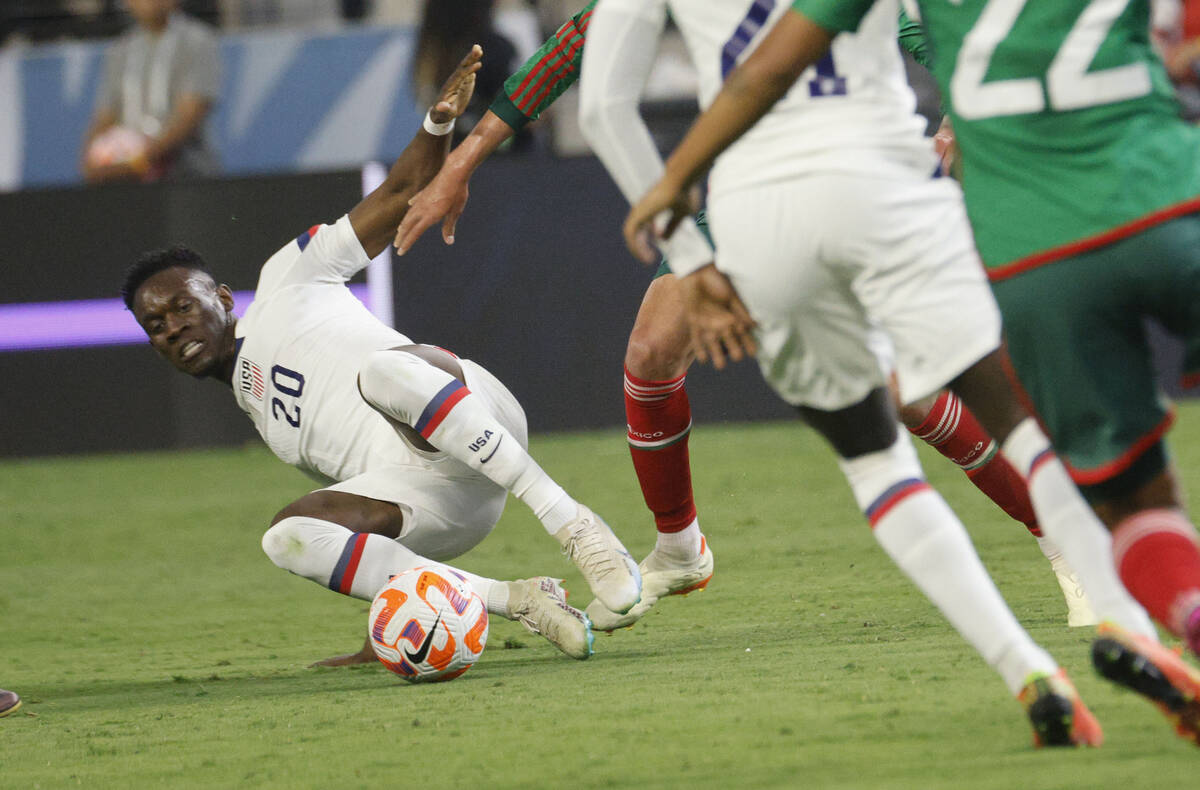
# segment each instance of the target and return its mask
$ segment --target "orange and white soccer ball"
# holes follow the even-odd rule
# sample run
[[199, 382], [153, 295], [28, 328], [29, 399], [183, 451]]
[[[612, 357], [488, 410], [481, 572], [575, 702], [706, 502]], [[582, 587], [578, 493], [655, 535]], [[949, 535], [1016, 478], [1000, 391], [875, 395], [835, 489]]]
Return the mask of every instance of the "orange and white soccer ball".
[[369, 634], [375, 654], [388, 669], [410, 682], [446, 681], [459, 676], [472, 666], [486, 646], [489, 621], [485, 603], [464, 578], [445, 566], [431, 565], [407, 570], [393, 577], [374, 599], [369, 613]]

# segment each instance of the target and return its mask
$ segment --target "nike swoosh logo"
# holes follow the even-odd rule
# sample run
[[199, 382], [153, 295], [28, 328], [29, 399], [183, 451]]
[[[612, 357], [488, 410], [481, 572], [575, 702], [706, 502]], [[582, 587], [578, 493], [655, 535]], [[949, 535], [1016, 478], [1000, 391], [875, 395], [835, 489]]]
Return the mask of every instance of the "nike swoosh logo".
[[431, 647], [441, 615], [440, 610], [434, 623], [420, 647], [415, 653], [410, 653], [405, 649], [405, 657], [415, 664], [419, 664], [424, 661]]
[[490, 453], [485, 457], [481, 459], [480, 463], [482, 464], [486, 463], [494, 456], [504, 437], [503, 435], [500, 435], [491, 453]]

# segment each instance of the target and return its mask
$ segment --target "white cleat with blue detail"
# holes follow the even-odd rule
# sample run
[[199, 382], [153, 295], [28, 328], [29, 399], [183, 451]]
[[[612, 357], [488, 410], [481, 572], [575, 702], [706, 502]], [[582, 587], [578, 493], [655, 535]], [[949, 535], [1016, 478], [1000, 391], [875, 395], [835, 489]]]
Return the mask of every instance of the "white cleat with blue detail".
[[589, 620], [585, 614], [566, 603], [566, 593], [559, 580], [548, 577], [535, 577], [530, 579], [507, 582], [509, 592], [508, 615], [510, 619], [518, 621], [531, 633], [542, 636], [567, 655], [578, 660], [587, 659], [593, 652], [594, 637]]

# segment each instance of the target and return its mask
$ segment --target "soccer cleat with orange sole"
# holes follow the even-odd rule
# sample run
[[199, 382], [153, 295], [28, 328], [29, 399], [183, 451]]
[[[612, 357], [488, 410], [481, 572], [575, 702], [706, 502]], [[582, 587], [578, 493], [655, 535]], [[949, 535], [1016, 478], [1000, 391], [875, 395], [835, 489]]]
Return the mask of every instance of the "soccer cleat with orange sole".
[[608, 610], [598, 598], [589, 604], [586, 611], [594, 629], [607, 632], [631, 626], [647, 612], [662, 598], [672, 595], [685, 595], [705, 588], [712, 578], [714, 567], [713, 555], [705, 537], [701, 536], [700, 555], [693, 561], [683, 565], [665, 559], [654, 550], [639, 565], [642, 581], [642, 599], [627, 613], [621, 614]]
[[1177, 653], [1145, 637], [1131, 633], [1110, 622], [1103, 622], [1098, 629], [1098, 636], [1092, 647], [1092, 659], [1095, 667], [1102, 676], [1145, 697], [1155, 704], [1171, 722], [1180, 736], [1200, 745], [1200, 671], [1190, 665]]
[[1046, 746], [1100, 746], [1103, 741], [1103, 733], [1098, 722], [1082, 701], [1064, 670], [1060, 668], [1055, 674], [1037, 673], [1030, 676], [1018, 696], [1018, 701], [1022, 704], [1033, 727], [1034, 746], [1038, 748]]

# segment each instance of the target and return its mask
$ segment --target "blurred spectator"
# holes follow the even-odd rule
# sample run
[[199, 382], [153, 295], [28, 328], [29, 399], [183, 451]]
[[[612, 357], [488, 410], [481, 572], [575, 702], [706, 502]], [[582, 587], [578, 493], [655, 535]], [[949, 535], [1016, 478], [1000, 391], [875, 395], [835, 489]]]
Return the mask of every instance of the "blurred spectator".
[[[0, 0], [0, 44], [11, 41], [40, 42], [64, 39], [110, 37], [118, 34], [127, 24], [128, 16], [122, 8], [122, 0]], [[218, 0], [181, 0], [180, 7], [188, 14], [215, 25], [218, 20]]]
[[219, 170], [217, 157], [208, 139], [206, 121], [219, 96], [220, 65], [216, 35], [212, 29], [177, 10], [177, 0], [123, 0], [136, 23], [109, 48], [93, 119], [84, 139], [82, 168], [85, 178], [92, 183], [119, 180], [148, 180], [213, 175]]
[[455, 141], [461, 140], [477, 123], [494, 97], [501, 91], [505, 80], [519, 64], [515, 47], [509, 39], [496, 30], [492, 20], [493, 0], [427, 0], [422, 18], [411, 72], [412, 88], [418, 104], [422, 106], [431, 104], [442, 84], [443, 75], [453, 72], [462, 56], [474, 44], [480, 44], [484, 51], [482, 69], [477, 73], [475, 91], [467, 110], [461, 116], [455, 129]]
[[343, 11], [343, 0], [217, 0], [222, 26], [228, 29], [273, 27], [308, 28], [338, 25]]

